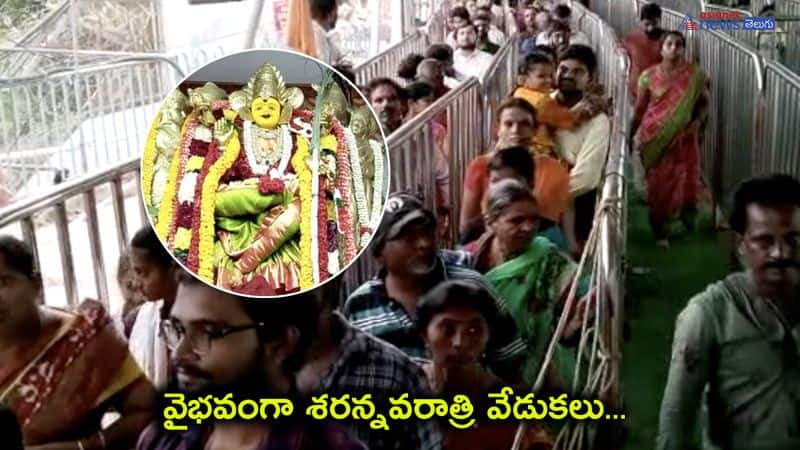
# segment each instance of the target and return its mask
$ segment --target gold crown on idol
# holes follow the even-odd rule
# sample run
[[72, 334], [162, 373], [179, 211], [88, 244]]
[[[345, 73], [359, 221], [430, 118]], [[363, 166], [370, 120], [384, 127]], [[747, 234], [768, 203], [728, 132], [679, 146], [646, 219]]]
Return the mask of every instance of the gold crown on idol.
[[[324, 98], [317, 100], [322, 102], [321, 109], [321, 117], [325, 124], [329, 125], [331, 117], [336, 117], [342, 125], [346, 125], [347, 116], [349, 105], [349, 101], [344, 93], [338, 83], [331, 81], [326, 87]], [[313, 89], [319, 94], [321, 86], [317, 85], [312, 85]]]
[[254, 99], [259, 97], [266, 99], [272, 97], [278, 100], [282, 106], [281, 110], [280, 123], [288, 123], [294, 109], [299, 108], [304, 103], [304, 96], [301, 90], [295, 87], [287, 88], [280, 72], [271, 64], [265, 62], [251, 77], [246, 86], [230, 95], [231, 107], [246, 119], [252, 120], [250, 113], [250, 105]]

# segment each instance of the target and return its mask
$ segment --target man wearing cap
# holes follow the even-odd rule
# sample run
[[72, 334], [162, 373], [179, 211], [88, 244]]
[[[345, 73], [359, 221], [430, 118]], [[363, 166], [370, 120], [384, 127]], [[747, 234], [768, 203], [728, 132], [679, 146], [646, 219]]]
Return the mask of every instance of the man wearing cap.
[[[433, 213], [425, 207], [420, 199], [412, 194], [403, 193], [392, 195], [387, 202], [385, 215], [373, 241], [373, 255], [383, 267], [377, 276], [364, 284], [351, 294], [344, 305], [343, 312], [354, 326], [394, 345], [413, 358], [425, 359], [427, 355], [424, 343], [416, 324], [416, 308], [418, 299], [438, 283], [450, 279], [475, 279], [486, 285], [490, 292], [494, 292], [477, 272], [465, 267], [466, 253], [436, 249], [436, 220]], [[499, 311], [497, 322], [489, 325], [493, 331], [491, 339], [487, 346], [486, 361], [495, 374], [510, 382], [519, 381], [519, 372], [526, 348], [519, 336], [515, 323], [502, 300], [496, 296]]]

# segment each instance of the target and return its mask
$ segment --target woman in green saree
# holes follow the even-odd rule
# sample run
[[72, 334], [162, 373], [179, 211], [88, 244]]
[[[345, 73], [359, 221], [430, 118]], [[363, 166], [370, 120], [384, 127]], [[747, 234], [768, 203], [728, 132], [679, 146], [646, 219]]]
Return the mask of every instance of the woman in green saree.
[[[472, 264], [475, 269], [482, 273], [504, 299], [529, 350], [523, 371], [524, 382], [532, 384], [536, 379], [572, 283], [577, 273], [577, 265], [545, 237], [535, 236], [538, 225], [538, 217], [535, 199], [529, 187], [515, 179], [505, 179], [490, 187], [488, 206], [485, 217], [487, 232], [476, 241], [464, 247], [473, 254]], [[577, 314], [573, 314], [562, 341], [558, 346], [548, 373], [548, 386], [555, 388], [567, 389], [571, 382], [575, 364], [575, 351], [564, 344], [579, 329], [582, 318]], [[577, 290], [578, 299], [586, 294], [588, 286], [583, 279]]]

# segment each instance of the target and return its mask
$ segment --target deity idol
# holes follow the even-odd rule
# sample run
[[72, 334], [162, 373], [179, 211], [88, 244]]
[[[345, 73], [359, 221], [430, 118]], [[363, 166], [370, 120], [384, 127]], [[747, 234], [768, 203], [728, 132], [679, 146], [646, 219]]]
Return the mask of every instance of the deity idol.
[[243, 89], [231, 94], [230, 108], [216, 126], [216, 138], [231, 163], [224, 165], [225, 172], [216, 188], [213, 218], [217, 240], [213, 248], [213, 255], [200, 255], [200, 263], [206, 268], [213, 262], [215, 283], [224, 288], [259, 295], [272, 295], [295, 291], [301, 287], [301, 243], [297, 236], [300, 230], [302, 209], [299, 180], [292, 159], [300, 149], [308, 152], [308, 140], [288, 125], [295, 109], [303, 104], [304, 96], [298, 88], [286, 88], [279, 71], [267, 63], [258, 70]]
[[[193, 109], [182, 126], [180, 150], [175, 152], [164, 199], [170, 198], [172, 207], [159, 209], [157, 228], [171, 250], [189, 269], [203, 279], [223, 288], [250, 295], [267, 296], [289, 293], [308, 288], [340, 271], [366, 242], [374, 225], [358, 218], [353, 211], [367, 209], [360, 169], [351, 172], [351, 163], [360, 164], [356, 137], [340, 123], [347, 118], [347, 101], [335, 83], [324, 83], [315, 113], [300, 107], [305, 99], [300, 89], [287, 87], [275, 66], [266, 63], [254, 73], [244, 88], [227, 97], [216, 86], [208, 85], [189, 94]], [[319, 129], [314, 130], [315, 114], [319, 115]]]

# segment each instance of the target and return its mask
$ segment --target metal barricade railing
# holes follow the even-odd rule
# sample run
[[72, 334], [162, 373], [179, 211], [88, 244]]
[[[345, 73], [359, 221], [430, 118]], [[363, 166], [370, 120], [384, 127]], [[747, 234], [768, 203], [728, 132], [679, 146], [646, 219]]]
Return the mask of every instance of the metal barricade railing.
[[[779, 61], [796, 73], [800, 73], [800, 7], [789, 15], [777, 17], [777, 30], [773, 33], [780, 47], [776, 60]], [[760, 45], [758, 49], [763, 49]], [[759, 33], [761, 35], [768, 33]]]
[[732, 191], [738, 183], [752, 175], [752, 165], [756, 152], [753, 131], [755, 122], [756, 100], [764, 85], [761, 68], [762, 60], [756, 52], [725, 33], [713, 30], [702, 30], [702, 38], [697, 40], [699, 47], [699, 64], [710, 79], [710, 96], [709, 115], [704, 138], [701, 144], [702, 163], [706, 179], [710, 182], [716, 203], [726, 207], [727, 194]]
[[241, 49], [222, 46], [213, 46], [197, 47], [174, 51], [169, 54], [170, 58], [174, 59], [182, 71], [187, 75], [200, 68], [212, 62], [225, 56], [241, 50]]
[[[137, 157], [93, 174], [67, 182], [53, 190], [19, 202], [0, 210], [0, 234], [11, 234], [23, 239], [33, 247], [39, 269], [43, 276], [45, 303], [58, 306], [75, 305], [81, 298], [95, 298], [115, 308], [113, 290], [116, 285], [116, 266], [119, 255], [123, 253], [132, 232], [147, 222], [140, 195], [139, 157]], [[83, 251], [88, 246], [89, 252]]]
[[414, 53], [423, 53], [428, 45], [428, 40], [426, 35], [420, 31], [416, 31], [399, 42], [355, 68], [355, 73], [358, 86], [366, 85], [370, 80], [379, 77], [397, 78], [396, 73], [397, 68], [401, 60], [408, 55]]
[[609, 24], [615, 29], [629, 29], [633, 27], [638, 20], [637, 10], [630, 8], [626, 1], [610, 0], [593, 0], [591, 3], [591, 10], [601, 18], [605, 22]]
[[[434, 170], [434, 137], [431, 122], [445, 113], [448, 119], [447, 128], [450, 171], [451, 208], [447, 244], [457, 241], [457, 223], [460, 212], [459, 206], [463, 195], [463, 181], [468, 163], [482, 153], [482, 140], [480, 125], [483, 118], [481, 107], [482, 92], [480, 84], [477, 79], [471, 78], [443, 96], [422, 113], [406, 123], [386, 138], [390, 160], [390, 191], [412, 190], [424, 194], [426, 205], [435, 211], [436, 185]], [[358, 286], [376, 274], [378, 267], [369, 247], [360, 258], [348, 268], [345, 278], [348, 292], [352, 292]]]
[[413, 0], [413, 16], [416, 22], [415, 22], [417, 26], [423, 26], [431, 16], [435, 9], [435, 3], [439, 3], [435, 0]]
[[694, 19], [698, 18], [700, 11], [702, 11], [702, 0], [660, 0], [656, 2], [663, 8], [679, 12], [683, 15], [681, 17], [688, 15]]
[[[0, 4], [0, 17], [9, 17], [23, 33], [15, 33], [13, 25], [10, 35], [6, 36], [8, 42], [17, 47], [66, 48], [78, 43], [84, 48], [100, 48], [109, 50], [147, 52], [156, 51], [160, 37], [160, 29], [158, 16], [159, 0], [139, 0], [135, 2], [75, 1], [30, 2], [33, 10], [22, 16], [15, 16], [21, 11], [17, 2], [4, 2], [10, 6]], [[10, 76], [25, 76], [41, 72], [52, 66], [55, 55], [50, 55], [50, 59], [39, 53], [13, 53], [0, 56], [0, 72]]]
[[509, 38], [501, 48], [494, 56], [494, 60], [484, 74], [481, 80], [484, 117], [483, 132], [483, 150], [490, 148], [495, 138], [495, 125], [497, 121], [495, 114], [498, 105], [507, 97], [512, 94], [516, 83], [516, 76], [519, 57], [519, 34]]
[[[584, 316], [578, 349], [576, 370], [571, 385], [574, 395], [584, 398], [598, 398], [614, 409], [621, 407], [620, 380], [625, 269], [624, 259], [626, 240], [626, 192], [624, 170], [628, 153], [627, 133], [632, 110], [628, 96], [628, 76], [630, 65], [627, 55], [619, 45], [615, 32], [594, 13], [586, 11], [584, 7], [573, 2], [573, 11], [580, 16], [581, 29], [588, 37], [598, 56], [598, 81], [605, 84], [607, 93], [613, 99], [612, 129], [603, 180], [599, 190], [598, 204], [592, 232], [579, 264], [578, 273], [589, 277], [593, 301], [589, 304], [593, 313]], [[572, 450], [596, 448], [600, 428], [588, 422], [573, 422], [561, 428], [555, 447], [560, 450]], [[550, 342], [547, 356], [534, 385], [534, 391], [538, 391], [543, 385], [555, 347], [562, 338], [569, 314], [576, 306], [577, 279], [571, 288], [568, 299]], [[521, 425], [517, 437], [521, 437], [525, 425]], [[513, 448], [518, 450], [521, 440], [517, 440]]]
[[758, 109], [759, 119], [756, 131], [757, 140], [756, 145], [757, 150], [754, 167], [754, 172], [758, 174], [774, 173], [778, 172], [787, 173], [800, 177], [800, 109], [800, 75], [789, 70], [783, 65], [771, 61], [765, 63], [763, 97]]
[[17, 196], [27, 195], [53, 183], [54, 178], [63, 179], [107, 167], [138, 153], [143, 145], [151, 120], [164, 97], [183, 75], [173, 61], [161, 55], [128, 57], [113, 63], [51, 73], [46, 75], [0, 81], [0, 171], [0, 183]]
[[[758, 33], [752, 30], [740, 29], [735, 29], [734, 28], [721, 30], [731, 35], [735, 39], [748, 45], [754, 49], [758, 49]], [[703, 8], [704, 11], [715, 12], [738, 13], [740, 17], [752, 17], [753, 15], [750, 11], [724, 6], [712, 4], [704, 3]]]
[[772, 3], [775, 7], [775, 9], [778, 14], [800, 16], [800, 0], [750, 0], [750, 10], [755, 16], [769, 4]]

